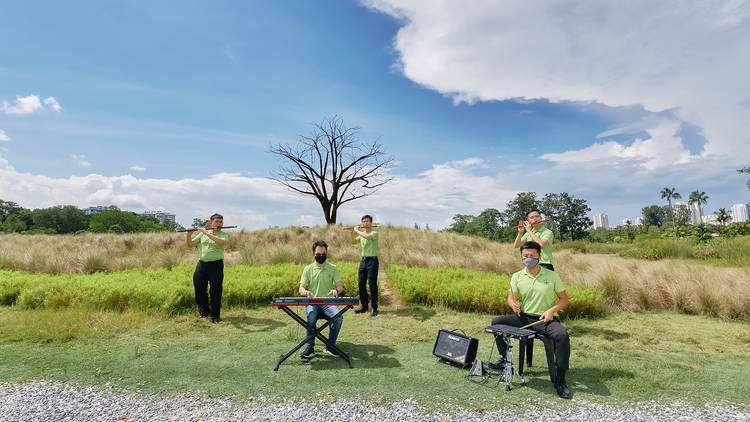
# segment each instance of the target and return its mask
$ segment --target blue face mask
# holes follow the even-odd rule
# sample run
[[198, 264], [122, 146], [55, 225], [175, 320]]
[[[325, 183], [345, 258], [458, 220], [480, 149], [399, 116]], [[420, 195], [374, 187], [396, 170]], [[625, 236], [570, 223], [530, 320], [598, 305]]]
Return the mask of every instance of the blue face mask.
[[539, 262], [539, 260], [540, 259], [528, 257], [530, 258], [523, 258], [522, 262], [526, 267], [531, 268], [536, 267]]

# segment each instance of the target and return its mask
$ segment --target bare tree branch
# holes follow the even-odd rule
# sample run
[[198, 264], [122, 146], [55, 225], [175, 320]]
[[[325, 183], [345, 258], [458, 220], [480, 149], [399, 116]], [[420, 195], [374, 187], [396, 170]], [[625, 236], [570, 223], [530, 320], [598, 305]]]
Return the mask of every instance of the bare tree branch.
[[335, 224], [338, 208], [345, 203], [371, 195], [392, 179], [386, 176], [393, 161], [392, 157], [387, 157], [381, 144], [375, 142], [367, 144], [358, 140], [359, 127], [346, 127], [340, 116], [333, 116], [313, 125], [313, 132], [308, 136], [299, 136], [298, 145], [280, 144], [272, 145], [270, 151], [281, 159], [282, 163], [280, 169], [272, 173], [272, 178], [287, 188], [299, 194], [313, 196], [321, 203], [327, 224]]

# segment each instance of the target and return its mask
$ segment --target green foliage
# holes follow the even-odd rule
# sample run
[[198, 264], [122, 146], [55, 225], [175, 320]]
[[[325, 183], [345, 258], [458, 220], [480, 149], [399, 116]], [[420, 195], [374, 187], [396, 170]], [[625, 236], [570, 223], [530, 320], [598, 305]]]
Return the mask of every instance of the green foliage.
[[642, 215], [644, 219], [644, 224], [648, 226], [654, 226], [661, 227], [662, 224], [667, 216], [667, 214], [664, 208], [660, 206], [656, 205], [651, 205], [642, 208]]
[[[84, 275], [65, 274], [55, 275], [35, 274], [19, 271], [0, 270], [0, 305], [15, 305], [25, 309], [79, 307], [101, 310], [123, 311], [130, 309], [152, 312], [160, 311], [172, 314], [192, 309], [194, 305], [194, 289], [192, 283], [193, 266], [185, 264], [168, 269], [150, 269], [128, 270], [107, 274], [97, 272], [100, 265], [95, 255], [83, 263], [92, 274]], [[297, 296], [300, 277], [305, 264], [278, 264], [252, 267], [246, 266], [225, 267], [222, 301], [224, 306], [246, 306], [262, 303], [270, 303], [273, 297], [284, 296]], [[337, 264], [342, 276], [345, 296], [357, 296], [357, 285], [356, 276], [358, 264], [345, 262]]]
[[[443, 306], [460, 311], [467, 311], [503, 314], [512, 313], [506, 302], [511, 281], [509, 276], [457, 268], [444, 267], [433, 269], [390, 265], [388, 271], [388, 279], [400, 297], [408, 303]], [[571, 302], [560, 314], [564, 316], [573, 317], [603, 315], [605, 302], [602, 293], [591, 287], [566, 286], [566, 290]]]
[[58, 206], [42, 209], [36, 209], [32, 211], [33, 229], [52, 229], [57, 234], [71, 233], [86, 228], [88, 224], [88, 218], [83, 211], [72, 205], [66, 206]]
[[558, 194], [550, 193], [545, 194], [541, 206], [541, 210], [548, 219], [552, 220], [549, 225], [558, 232], [561, 242], [568, 235], [572, 240], [581, 239], [587, 235], [586, 230], [592, 225], [592, 221], [588, 218], [587, 213], [592, 210], [586, 203], [585, 199], [576, 198], [566, 192], [563, 192]]
[[454, 223], [446, 230], [466, 235], [474, 235], [486, 238], [492, 240], [500, 240], [502, 235], [501, 219], [501, 213], [496, 209], [492, 208], [488, 208], [475, 217], [471, 215], [458, 214], [453, 217]]
[[100, 233], [108, 232], [111, 233], [123, 233], [144, 232], [165, 231], [170, 228], [161, 224], [152, 216], [141, 216], [131, 212], [125, 212], [113, 207], [109, 209], [92, 215], [88, 227], [90, 231]]
[[[737, 170], [737, 172], [741, 174], [744, 173], [750, 173], [750, 166], [747, 166]], [[750, 181], [749, 179], [746, 183], [748, 190], [750, 190]]]

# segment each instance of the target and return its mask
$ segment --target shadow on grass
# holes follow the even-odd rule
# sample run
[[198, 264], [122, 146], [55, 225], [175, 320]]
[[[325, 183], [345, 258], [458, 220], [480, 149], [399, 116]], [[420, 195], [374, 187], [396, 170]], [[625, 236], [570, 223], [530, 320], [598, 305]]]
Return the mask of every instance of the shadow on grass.
[[408, 308], [401, 308], [395, 311], [381, 311], [381, 314], [385, 314], [392, 313], [397, 316], [406, 317], [410, 317], [422, 322], [427, 320], [431, 318], [436, 315], [436, 311], [434, 309], [425, 307], [420, 305], [413, 305]]
[[223, 318], [223, 320], [236, 328], [246, 334], [270, 331], [286, 325], [283, 323], [272, 319], [258, 318], [254, 318], [247, 316], [234, 316]]
[[627, 333], [626, 333], [609, 329], [589, 327], [579, 326], [571, 327], [569, 330], [570, 337], [577, 337], [590, 336], [599, 337], [609, 341], [620, 340], [625, 339], [631, 336]]
[[[394, 349], [390, 347], [376, 344], [356, 344], [345, 342], [337, 342], [336, 345], [340, 347], [343, 351], [350, 353], [352, 360], [352, 364], [353, 368], [387, 368], [402, 367], [401, 363], [393, 357], [388, 355], [394, 354]], [[322, 354], [318, 354], [318, 356], [310, 362], [311, 369], [318, 370], [340, 369], [344, 367], [348, 368], [348, 364], [341, 358]]]

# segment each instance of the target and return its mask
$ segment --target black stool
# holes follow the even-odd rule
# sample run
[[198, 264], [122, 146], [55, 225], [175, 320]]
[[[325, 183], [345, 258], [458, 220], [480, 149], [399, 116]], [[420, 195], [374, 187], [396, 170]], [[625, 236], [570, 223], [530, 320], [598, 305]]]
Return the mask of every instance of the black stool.
[[543, 342], [545, 349], [549, 374], [551, 383], [554, 383], [556, 378], [555, 351], [555, 344], [553, 339], [539, 332], [535, 332], [535, 335], [531, 338], [527, 339], [526, 344], [527, 367], [532, 367], [533, 351], [533, 343], [534, 338], [538, 339]]

